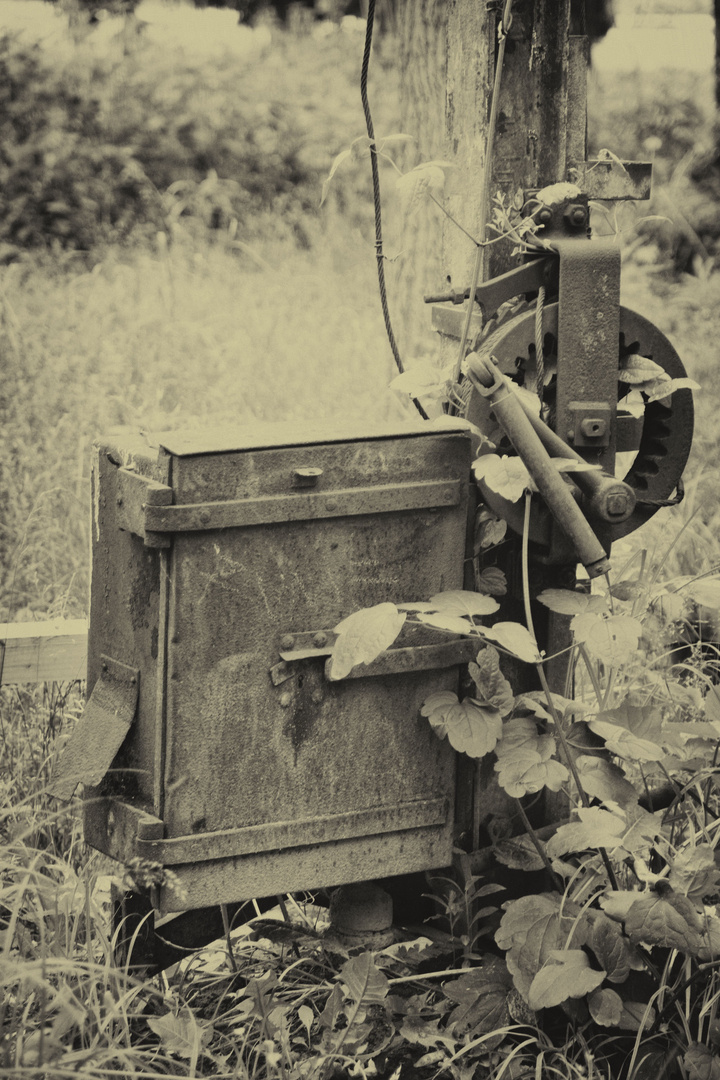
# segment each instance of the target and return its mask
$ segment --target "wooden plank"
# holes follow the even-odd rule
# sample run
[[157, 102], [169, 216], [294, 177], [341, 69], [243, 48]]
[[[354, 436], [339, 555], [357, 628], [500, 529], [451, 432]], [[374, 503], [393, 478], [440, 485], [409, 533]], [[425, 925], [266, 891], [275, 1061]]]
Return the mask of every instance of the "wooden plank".
[[86, 678], [88, 621], [82, 619], [72, 620], [58, 619], [46, 622], [8, 623], [0, 625], [1, 683], [6, 684], [14, 683], [63, 682]]

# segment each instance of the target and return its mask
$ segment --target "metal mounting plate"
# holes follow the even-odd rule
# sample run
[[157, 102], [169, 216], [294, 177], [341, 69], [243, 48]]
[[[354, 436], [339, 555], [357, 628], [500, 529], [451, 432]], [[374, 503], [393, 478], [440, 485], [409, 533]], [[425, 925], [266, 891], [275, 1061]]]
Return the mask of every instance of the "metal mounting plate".
[[134, 719], [138, 698], [140, 671], [103, 655], [101, 659], [101, 671], [81, 718], [63, 752], [48, 790], [51, 795], [66, 800], [71, 799], [78, 784], [95, 787], [103, 779], [126, 736]]

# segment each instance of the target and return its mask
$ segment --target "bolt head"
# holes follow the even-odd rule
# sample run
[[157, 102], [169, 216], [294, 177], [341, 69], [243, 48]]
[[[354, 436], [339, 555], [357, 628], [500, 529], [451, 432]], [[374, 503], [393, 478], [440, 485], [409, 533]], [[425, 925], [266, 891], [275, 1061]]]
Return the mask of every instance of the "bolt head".
[[201, 523], [206, 524], [210, 521], [211, 516], [209, 510], [202, 510], [199, 516]]
[[326, 503], [326, 509], [331, 512], [337, 511], [338, 505], [337, 500], [328, 500]]
[[614, 515], [625, 515], [628, 509], [628, 500], [625, 492], [613, 492], [608, 495], [606, 504], [608, 513]]
[[552, 210], [548, 207], [543, 207], [537, 211], [535, 217], [538, 224], [547, 225], [551, 223], [553, 217]]
[[328, 639], [327, 634], [321, 631], [315, 634], [313, 638], [313, 643], [316, 648], [323, 648], [327, 645]]
[[282, 636], [280, 643], [281, 647], [283, 651], [292, 650], [295, 644], [295, 638], [291, 635], [287, 634]]

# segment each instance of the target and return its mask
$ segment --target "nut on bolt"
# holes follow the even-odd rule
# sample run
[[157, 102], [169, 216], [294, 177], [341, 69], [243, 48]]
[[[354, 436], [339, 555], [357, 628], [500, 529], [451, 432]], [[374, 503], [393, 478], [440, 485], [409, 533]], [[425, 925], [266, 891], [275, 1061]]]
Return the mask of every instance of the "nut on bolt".
[[564, 212], [564, 216], [567, 222], [574, 228], [581, 228], [585, 226], [587, 222], [587, 210], [582, 204], [570, 204]]
[[587, 438], [599, 438], [605, 436], [607, 429], [607, 423], [605, 418], [601, 417], [587, 417], [581, 420], [580, 429], [583, 436]]

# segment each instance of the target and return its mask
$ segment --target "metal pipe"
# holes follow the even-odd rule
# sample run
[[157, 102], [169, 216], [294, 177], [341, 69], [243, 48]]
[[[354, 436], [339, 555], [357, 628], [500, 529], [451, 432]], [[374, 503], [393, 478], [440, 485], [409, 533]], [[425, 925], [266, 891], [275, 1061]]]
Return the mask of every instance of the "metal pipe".
[[[573, 473], [572, 480], [588, 499], [591, 512], [605, 521], [617, 523], [627, 520], [633, 512], [636, 504], [636, 497], [634, 489], [626, 483], [608, 475], [598, 468], [590, 470]], [[516, 395], [533, 428], [551, 457], [560, 457], [571, 458], [579, 463], [586, 464], [581, 455], [554, 432], [543, 421], [520, 396]]]
[[608, 573], [609, 563], [603, 547], [572, 495], [570, 489], [561, 476], [508, 381], [491, 359], [472, 354], [468, 358], [468, 376], [478, 392], [489, 400], [496, 418], [523, 462], [553, 516], [575, 547], [576, 553], [591, 578]]

